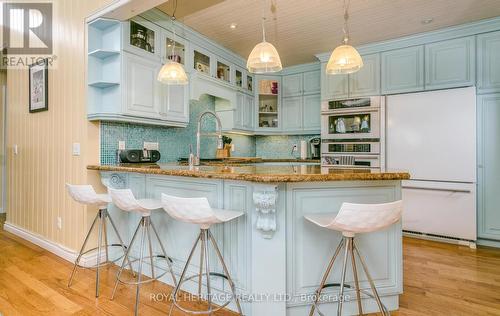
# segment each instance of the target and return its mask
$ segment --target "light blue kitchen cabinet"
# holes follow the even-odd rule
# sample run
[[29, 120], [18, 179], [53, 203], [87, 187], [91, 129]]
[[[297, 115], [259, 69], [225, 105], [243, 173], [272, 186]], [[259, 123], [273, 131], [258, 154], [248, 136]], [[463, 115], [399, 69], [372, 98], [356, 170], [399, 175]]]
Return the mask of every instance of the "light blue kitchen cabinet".
[[360, 70], [355, 73], [349, 75], [349, 97], [353, 97], [370, 96], [380, 95], [380, 54], [376, 53], [378, 54], [362, 55], [364, 66]]
[[382, 68], [381, 69], [381, 86], [382, 94], [394, 94], [420, 91], [424, 90], [424, 46], [417, 46], [384, 52], [381, 55]]
[[303, 76], [302, 72], [297, 74], [285, 75], [282, 79], [283, 87], [282, 92], [283, 90], [282, 96], [286, 98], [287, 97], [293, 97], [297, 96], [302, 95], [303, 91]]
[[500, 240], [500, 159], [500, 94], [480, 95], [477, 103], [478, 111], [478, 182], [477, 190], [478, 201], [478, 237], [486, 239]]
[[255, 127], [254, 120], [255, 122], [255, 113], [254, 109], [255, 105], [255, 101], [254, 97], [249, 95], [245, 94], [243, 99], [242, 112], [242, 129], [246, 130], [247, 131], [253, 131]]
[[161, 101], [161, 109], [160, 113], [163, 119], [170, 121], [182, 122], [189, 123], [189, 92], [188, 85], [165, 85], [161, 84], [160, 87], [162, 100]]
[[161, 28], [155, 24], [141, 17], [137, 16], [130, 20], [123, 22], [123, 49], [128, 52], [157, 61], [159, 61], [161, 56]]
[[302, 113], [303, 105], [303, 100], [304, 100], [302, 96], [298, 96], [294, 97], [283, 98], [282, 104], [283, 120], [283, 129], [286, 133], [286, 131], [293, 131], [302, 130], [303, 126], [302, 119], [303, 111]]
[[477, 36], [477, 59], [478, 67], [477, 90], [479, 94], [486, 93], [500, 92], [500, 31], [488, 33]]
[[321, 82], [321, 77], [320, 70], [316, 70], [312, 71], [304, 72], [303, 77], [303, 92], [305, 95], [310, 94], [318, 94], [320, 93], [321, 85], [320, 80]]
[[151, 118], [161, 119], [161, 97], [160, 84], [157, 80], [157, 75], [161, 67], [161, 63], [157, 61], [145, 58], [128, 53], [124, 53], [124, 78], [125, 86], [123, 90], [125, 97], [125, 107], [124, 112], [128, 115]]
[[303, 98], [303, 107], [302, 111], [303, 123], [303, 131], [309, 131], [319, 133], [321, 126], [320, 127], [321, 115], [321, 102], [319, 93], [314, 95], [305, 95]]
[[330, 75], [326, 74], [326, 63], [322, 63], [321, 68], [321, 99], [324, 100], [340, 99], [344, 99], [348, 98], [349, 94], [349, 79], [348, 75]]
[[468, 86], [473, 86], [475, 83], [475, 36], [471, 36], [438, 42], [425, 45], [425, 72], [426, 76], [425, 85], [425, 90], [441, 89]]

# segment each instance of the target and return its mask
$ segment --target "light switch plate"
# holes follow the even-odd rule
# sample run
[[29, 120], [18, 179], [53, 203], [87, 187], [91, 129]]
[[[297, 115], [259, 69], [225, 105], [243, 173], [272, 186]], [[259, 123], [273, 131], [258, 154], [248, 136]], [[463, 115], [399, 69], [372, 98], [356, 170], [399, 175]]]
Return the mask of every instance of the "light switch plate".
[[18, 155], [18, 146], [16, 143], [13, 147], [13, 149], [14, 155]]
[[80, 156], [81, 152], [80, 143], [73, 143], [73, 147], [72, 148], [73, 156]]
[[159, 150], [159, 143], [157, 142], [144, 142], [143, 147], [144, 148], [148, 150]]

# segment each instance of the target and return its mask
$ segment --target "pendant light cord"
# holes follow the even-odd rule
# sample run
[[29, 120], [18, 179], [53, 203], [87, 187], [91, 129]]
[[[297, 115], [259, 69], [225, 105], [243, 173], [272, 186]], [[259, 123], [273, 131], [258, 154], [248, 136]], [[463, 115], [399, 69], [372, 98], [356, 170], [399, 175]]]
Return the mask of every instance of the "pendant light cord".
[[[173, 38], [172, 49], [172, 57], [173, 57], [175, 53], [176, 37], [175, 29], [175, 25], [174, 23], [176, 19], [175, 14], [177, 10], [177, 0], [174, 0], [174, 7], [171, 19], [172, 23]], [[169, 59], [172, 61], [168, 56], [167, 55], [167, 59]]]
[[349, 4], [349, 0], [344, 0], [344, 5], [343, 3], [344, 9], [344, 22], [343, 31], [344, 35], [343, 42], [345, 44], [347, 44], [349, 40], [349, 35], [348, 22], [349, 16], [348, 12]]
[[262, 30], [263, 42], [266, 42], [265, 31], [265, 23], [266, 19], [263, 15], [262, 20]]

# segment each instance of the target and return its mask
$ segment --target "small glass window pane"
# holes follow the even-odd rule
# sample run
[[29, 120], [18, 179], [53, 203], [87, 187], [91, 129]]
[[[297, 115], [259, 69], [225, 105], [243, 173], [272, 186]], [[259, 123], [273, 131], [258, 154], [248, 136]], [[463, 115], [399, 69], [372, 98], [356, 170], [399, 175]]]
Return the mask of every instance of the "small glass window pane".
[[228, 82], [230, 81], [230, 67], [227, 65], [223, 63], [218, 61], [217, 64], [217, 78]]
[[249, 91], [253, 91], [253, 78], [251, 76], [247, 76], [247, 88]]
[[167, 38], [166, 42], [166, 46], [167, 58], [173, 61], [183, 64], [185, 64], [185, 46], [182, 44], [169, 38]]
[[131, 45], [152, 53], [156, 52], [155, 51], [155, 35], [154, 31], [148, 28], [133, 21], [130, 21], [130, 43]]
[[242, 72], [238, 70], [236, 70], [235, 73], [235, 82], [238, 87], [242, 87]]
[[206, 55], [195, 50], [194, 53], [194, 69], [202, 73], [209, 74], [210, 74], [210, 57]]

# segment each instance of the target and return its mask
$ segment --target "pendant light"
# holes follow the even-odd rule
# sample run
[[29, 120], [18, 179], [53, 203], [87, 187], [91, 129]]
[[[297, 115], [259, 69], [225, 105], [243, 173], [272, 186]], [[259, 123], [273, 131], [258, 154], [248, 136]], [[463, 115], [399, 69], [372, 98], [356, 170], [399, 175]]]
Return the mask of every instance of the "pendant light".
[[[183, 65], [167, 57], [167, 60], [158, 73], [157, 80], [164, 84], [169, 85], [184, 85], [188, 84], [188, 78]], [[175, 50], [176, 38], [174, 20], [175, 22], [175, 12], [177, 8], [177, 0], [175, 2], [174, 11], [172, 15], [172, 31], [173, 29], [172, 51], [171, 56], [175, 56]]]
[[275, 47], [270, 43], [266, 42], [265, 33], [265, 17], [262, 17], [262, 31], [263, 41], [255, 46], [251, 52], [248, 58], [247, 63], [247, 68], [250, 73], [260, 74], [277, 72], [282, 70], [282, 66], [280, 58], [278, 53]]
[[363, 67], [363, 61], [360, 55], [356, 49], [352, 46], [347, 44], [349, 40], [348, 23], [348, 19], [349, 17], [348, 12], [349, 0], [344, 0], [344, 21], [343, 34], [344, 32], [343, 44], [337, 47], [332, 53], [326, 67], [326, 74], [332, 75], [341, 74], [346, 74], [355, 73]]

